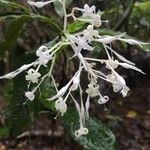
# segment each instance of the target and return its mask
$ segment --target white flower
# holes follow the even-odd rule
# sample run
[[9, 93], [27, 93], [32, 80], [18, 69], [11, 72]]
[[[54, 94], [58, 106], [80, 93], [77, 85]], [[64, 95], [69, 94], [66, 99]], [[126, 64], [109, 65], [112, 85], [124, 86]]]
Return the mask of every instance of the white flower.
[[61, 112], [62, 116], [67, 110], [67, 105], [63, 99], [63, 98], [60, 97], [57, 101], [56, 99], [55, 106], [56, 110]]
[[121, 85], [117, 83], [113, 83], [112, 86], [113, 86], [113, 90], [115, 93], [121, 91], [122, 87], [123, 89], [122, 85]]
[[119, 40], [123, 41], [132, 45], [138, 45], [142, 47], [142, 45], [148, 44], [149, 43], [145, 43], [134, 39], [124, 39], [120, 38]]
[[73, 85], [71, 87], [71, 91], [73, 91], [77, 90], [78, 87], [80, 82], [80, 78], [79, 77], [75, 77], [73, 80]]
[[63, 87], [58, 91], [56, 95], [52, 97], [47, 99], [47, 100], [51, 101], [58, 98], [63, 96], [65, 94], [69, 87], [72, 81], [72, 78], [68, 83], [68, 84]]
[[92, 42], [94, 39], [94, 37], [97, 37], [99, 33], [98, 32], [98, 31], [93, 29], [93, 25], [89, 25], [87, 28], [87, 29], [84, 30], [83, 33], [84, 36], [88, 42]]
[[112, 50], [110, 51], [116, 55], [116, 58], [117, 56], [119, 60], [120, 59], [122, 61], [132, 65], [134, 65], [136, 64], [128, 60], [116, 52], [111, 48], [109, 46], [105, 45], [109, 50]]
[[27, 81], [31, 81], [33, 83], [38, 83], [38, 78], [42, 75], [40, 73], [33, 69], [29, 69], [28, 71], [28, 75], [25, 76], [27, 77], [25, 77]]
[[76, 37], [72, 35], [69, 36], [71, 43], [71, 45], [72, 47], [75, 52], [75, 56], [79, 54], [80, 53], [82, 49], [91, 51], [95, 49], [89, 45], [86, 40], [86, 38], [82, 37], [78, 37], [80, 36]]
[[78, 138], [83, 135], [84, 135], [88, 134], [89, 130], [85, 127], [79, 127], [81, 128], [75, 131], [75, 137]]
[[113, 70], [112, 71], [114, 72], [106, 77], [110, 80], [111, 80], [113, 88], [114, 93], [115, 92], [119, 92], [119, 90], [122, 94], [124, 98], [125, 97], [130, 89], [128, 88], [130, 87], [127, 87], [126, 83], [123, 77], [118, 74], [118, 73]]
[[118, 40], [126, 34], [124, 33], [114, 36], [106, 35], [102, 36], [98, 36], [100, 37], [94, 41], [100, 42], [104, 44], [108, 44], [114, 41], [114, 40]]
[[[106, 62], [106, 68], [111, 69], [109, 67], [110, 66], [114, 69], [118, 68], [119, 65], [127, 69], [131, 69], [139, 72], [143, 74], [145, 74], [142, 70], [133, 65], [126, 63], [122, 63], [117, 60], [110, 59], [105, 61]], [[108, 63], [110, 65], [108, 66], [107, 65]]]
[[124, 86], [122, 90], [121, 91], [121, 92], [124, 98], [125, 97], [126, 97], [128, 93], [130, 90], [127, 86]]
[[52, 57], [49, 53], [48, 48], [45, 46], [41, 46], [36, 52], [36, 54], [39, 58], [39, 63], [43, 65], [46, 65]]
[[91, 22], [94, 26], [98, 28], [99, 27], [102, 25], [101, 16], [99, 14], [95, 14], [92, 18], [92, 22]]
[[25, 96], [31, 101], [33, 101], [35, 97], [34, 93], [30, 91], [26, 91], [28, 92], [25, 92]]
[[56, 0], [51, 0], [44, 2], [43, 1], [35, 2], [31, 0], [28, 0], [27, 3], [32, 6], [34, 6], [38, 8], [41, 8], [48, 4], [49, 4], [55, 1]]
[[73, 83], [71, 87], [72, 92], [73, 91], [77, 90], [78, 87], [80, 83], [80, 76], [82, 69], [83, 68], [79, 68], [79, 69], [77, 73], [73, 78], [73, 82], [72, 80]]
[[84, 8], [82, 11], [83, 11], [83, 16], [86, 17], [90, 17], [94, 15], [96, 11], [96, 10], [95, 6], [90, 7], [86, 4], [85, 3]]
[[91, 83], [88, 85], [88, 90], [87, 88], [86, 92], [90, 97], [94, 97], [99, 95], [99, 85]]
[[5, 75], [1, 76], [0, 75], [0, 79], [11, 79], [15, 77], [22, 72], [26, 70], [32, 66], [37, 64], [38, 63], [34, 62], [30, 64], [26, 64], [22, 66], [16, 70]]
[[105, 104], [109, 99], [109, 97], [107, 96], [102, 96], [100, 93], [100, 97], [98, 101], [99, 104]]
[[111, 59], [106, 61], [106, 68], [110, 69], [107, 65], [108, 64], [114, 69], [118, 68], [119, 64], [118, 65], [118, 60], [115, 60]]
[[139, 72], [143, 74], [145, 74], [142, 70], [132, 65], [125, 63], [118, 63], [119, 65], [127, 69], [131, 69]]

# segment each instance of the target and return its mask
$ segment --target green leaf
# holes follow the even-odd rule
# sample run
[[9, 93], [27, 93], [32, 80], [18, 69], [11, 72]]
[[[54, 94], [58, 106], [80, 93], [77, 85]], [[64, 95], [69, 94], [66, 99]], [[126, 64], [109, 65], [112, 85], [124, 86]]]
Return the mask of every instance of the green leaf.
[[78, 31], [82, 29], [86, 24], [86, 22], [84, 21], [76, 21], [72, 23], [67, 26], [67, 30], [69, 33], [73, 33]]
[[15, 20], [11, 21], [11, 22], [8, 27], [5, 34], [5, 38], [0, 44], [1, 45], [0, 48], [0, 52], [1, 56], [4, 55], [6, 50], [11, 50], [12, 48], [15, 44], [18, 37], [19, 36], [22, 29], [24, 25], [28, 20], [29, 22], [30, 17], [27, 15], [23, 15], [19, 16], [12, 16], [15, 17]]
[[36, 19], [42, 22], [46, 23], [51, 26], [52, 29], [55, 30], [60, 33], [62, 30], [62, 26], [61, 26], [56, 22], [57, 21], [53, 19], [53, 18], [40, 15], [33, 14], [32, 13], [30, 17], [33, 19]]
[[9, 134], [9, 128], [5, 127], [0, 127], [0, 138], [7, 138]]
[[52, 83], [49, 77], [47, 77], [41, 85], [40, 88], [40, 92], [41, 90], [39, 98], [40, 100], [46, 108], [47, 108], [54, 111], [55, 109], [55, 105], [54, 101], [48, 101], [47, 98], [52, 97], [52, 94], [53, 96], [56, 92]]
[[[54, 4], [55, 10], [57, 14], [61, 17], [65, 16], [64, 15], [64, 12], [62, 3], [59, 1], [55, 1]], [[72, 0], [65, 0], [66, 8], [71, 4]]]
[[25, 12], [29, 13], [29, 10], [27, 8], [20, 4], [13, 2], [12, 2], [5, 0], [0, 0], [0, 8], [5, 8], [6, 7], [7, 8], [20, 9], [24, 10]]
[[12, 15], [2, 16], [2, 20], [7, 19], [13, 19], [9, 25], [7, 29], [5, 34], [5, 38], [4, 40], [0, 42], [1, 48], [0, 46], [0, 51], [1, 57], [4, 56], [6, 50], [13, 50], [11, 49], [15, 46], [16, 42], [16, 41], [22, 30], [24, 26], [24, 24], [31, 20], [40, 20], [42, 22], [46, 23], [51, 26], [52, 29], [55, 30], [60, 33], [61, 31], [61, 27], [52, 19], [48, 17], [44, 16], [42, 16], [34, 14], [28, 15], [22, 14], [24, 15]]
[[[15, 137], [22, 133], [23, 132], [28, 129], [32, 122], [36, 119], [41, 106], [39, 102], [36, 98], [33, 102], [27, 101], [26, 97], [24, 95], [25, 92], [27, 87], [27, 83], [25, 79], [26, 72], [23, 72], [13, 79], [13, 90], [11, 99], [8, 102], [8, 104], [5, 110], [6, 124], [9, 128], [9, 136], [11, 137]], [[33, 53], [28, 53], [28, 54], [20, 56], [21, 57], [17, 58], [16, 57], [15, 68], [17, 68], [24, 64], [27, 64], [34, 61], [32, 60], [35, 60], [35, 54]], [[25, 106], [24, 104], [25, 102]]]
[[84, 125], [88, 128], [89, 132], [88, 134], [79, 138], [76, 138], [74, 135], [75, 130], [79, 129], [79, 124], [77, 112], [72, 108], [71, 108], [67, 110], [67, 111], [64, 115], [62, 119], [66, 129], [69, 134], [78, 142], [86, 149], [91, 150], [116, 150], [116, 142], [114, 134], [106, 127], [99, 121], [95, 119], [91, 118], [90, 117], [87, 121], [86, 119], [86, 125]]

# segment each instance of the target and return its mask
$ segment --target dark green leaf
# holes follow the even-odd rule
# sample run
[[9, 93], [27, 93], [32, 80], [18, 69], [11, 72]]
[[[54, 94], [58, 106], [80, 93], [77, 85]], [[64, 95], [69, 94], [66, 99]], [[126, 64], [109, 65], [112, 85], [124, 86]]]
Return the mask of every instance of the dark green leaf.
[[29, 13], [29, 10], [27, 8], [20, 4], [13, 2], [12, 2], [5, 0], [0, 0], [0, 8], [8, 8], [21, 9], [28, 13]]
[[51, 96], [55, 94], [55, 90], [53, 85], [49, 77], [47, 77], [42, 84], [41, 83], [40, 90], [41, 92], [39, 97], [40, 101], [44, 104], [45, 107], [49, 109], [54, 111], [55, 109], [54, 101], [51, 101], [45, 100], [50, 97], [53, 97]]
[[[40, 106], [38, 101], [36, 98], [36, 100], [32, 102], [28, 101], [24, 106], [24, 104], [27, 100], [25, 96], [24, 95], [25, 92], [27, 87], [27, 83], [25, 79], [26, 72], [23, 72], [13, 79], [13, 91], [11, 99], [9, 101], [7, 106], [5, 110], [6, 118], [6, 124], [9, 128], [9, 136], [11, 137], [15, 137], [20, 134], [24, 131], [28, 129], [31, 124], [36, 118], [40, 110]], [[20, 57], [16, 59], [15, 68], [17, 68], [21, 66], [23, 64], [29, 63], [35, 60], [35, 54], [33, 53], [29, 53], [26, 55], [20, 56]]]
[[75, 138], [74, 133], [79, 127], [78, 115], [77, 114], [74, 109], [70, 108], [72, 109], [68, 109], [66, 113], [64, 114], [63, 118], [63, 122], [65, 126], [66, 129], [70, 135], [86, 149], [91, 150], [116, 150], [116, 142], [114, 134], [106, 127], [99, 121], [95, 119], [90, 118], [87, 120], [86, 121], [86, 126], [89, 130], [89, 133], [86, 135], [79, 138]]
[[40, 20], [41, 21], [45, 23], [46, 23], [52, 27], [52, 29], [57, 30], [58, 33], [58, 30], [60, 34], [61, 28], [54, 20], [50, 18], [45, 16], [35, 15], [36, 14], [27, 15], [23, 14], [25, 15], [12, 15], [2, 16], [2, 19], [9, 19], [13, 18], [14, 19], [9, 25], [7, 29], [5, 34], [5, 38], [4, 40], [0, 42], [1, 48], [0, 46], [0, 51], [1, 57], [4, 55], [6, 50], [12, 50], [13, 47], [16, 43], [16, 41], [21, 32], [24, 25], [24, 24], [32, 19]]
[[0, 50], [1, 56], [5, 54], [4, 52], [7, 50], [13, 49], [11, 48], [14, 46], [17, 39], [20, 34], [21, 31], [24, 25], [30, 18], [28, 15], [23, 15], [19, 16], [12, 16], [15, 17], [15, 21], [14, 19], [9, 25], [6, 31], [5, 38], [0, 44], [1, 45]]
[[57, 21], [49, 17], [39, 15], [33, 14], [32, 13], [30, 17], [33, 19], [36, 19], [42, 22], [46, 23], [51, 26], [53, 30], [58, 30], [56, 31], [60, 33], [62, 31], [62, 27], [56, 22]]
[[5, 127], [0, 127], [0, 138], [7, 138], [9, 135], [9, 128]]

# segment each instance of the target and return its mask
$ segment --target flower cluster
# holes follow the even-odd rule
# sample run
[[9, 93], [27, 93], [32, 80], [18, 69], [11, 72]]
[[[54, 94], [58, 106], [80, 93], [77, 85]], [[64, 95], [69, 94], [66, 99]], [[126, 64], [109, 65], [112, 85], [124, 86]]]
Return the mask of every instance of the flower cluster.
[[[29, 64], [24, 65], [18, 69], [10, 73], [0, 77], [0, 79], [5, 79], [3, 78], [11, 79], [23, 71], [28, 70], [25, 79], [27, 82], [27, 90], [24, 95], [32, 102], [35, 98], [34, 94], [46, 77], [51, 78], [52, 82], [56, 89], [56, 95], [46, 99], [49, 101], [55, 101], [55, 109], [63, 115], [67, 110], [67, 103], [68, 97], [72, 98], [79, 115], [80, 128], [75, 131], [75, 136], [78, 137], [88, 134], [88, 130], [85, 126], [85, 122], [89, 115], [90, 102], [92, 98], [97, 99], [97, 104], [104, 104], [109, 101], [109, 97], [102, 94], [99, 88], [98, 79], [104, 80], [108, 82], [112, 85], [114, 92], [120, 92], [125, 98], [130, 90], [123, 77], [117, 73], [116, 69], [120, 66], [127, 69], [131, 69], [139, 72], [145, 74], [140, 69], [136, 67], [134, 63], [128, 60], [113, 50], [109, 44], [116, 40], [128, 43], [134, 45], [141, 45], [146, 43], [144, 43], [136, 40], [124, 38], [124, 34], [117, 35], [113, 36], [107, 35], [100, 35], [97, 29], [102, 25], [105, 21], [101, 19], [102, 13], [101, 11], [96, 12], [95, 6], [91, 6], [91, 7], [86, 4], [83, 9], [75, 7], [70, 14], [65, 14], [64, 29], [66, 29], [66, 22], [68, 17], [72, 17], [75, 21], [77, 20], [87, 22], [88, 26], [82, 31], [78, 33], [72, 34], [69, 33], [65, 30], [63, 38], [56, 44], [49, 48], [43, 45], [36, 51], [37, 60]], [[60, 49], [64, 45], [70, 45], [75, 53], [72, 58], [77, 57], [79, 61], [78, 69], [71, 79], [65, 86], [60, 89], [57, 88], [55, 80], [53, 76], [53, 67], [55, 64], [55, 60], [56, 54]], [[85, 57], [82, 52], [86, 50], [90, 52], [94, 50], [93, 41], [103, 45], [108, 58], [106, 59], [97, 59], [93, 58]], [[44, 2], [36, 2], [28, 0], [28, 4], [35, 7], [40, 8], [46, 5], [55, 1], [56, 0], [52, 0]], [[88, 84], [86, 89], [84, 90], [80, 84], [81, 80], [80, 80], [83, 70], [87, 72], [87, 76]], [[105, 74], [104, 72], [95, 69], [94, 64], [97, 63], [104, 64], [109, 71], [109, 74]], [[51, 62], [51, 67], [49, 68], [49, 72], [44, 75], [39, 72], [40, 66], [47, 67], [48, 62]], [[80, 95], [80, 102], [74, 98], [74, 91], [79, 91]], [[75, 12], [79, 10], [82, 14], [81, 17], [76, 17]], [[83, 102], [83, 93], [84, 91], [87, 95], [85, 102]], [[64, 7], [65, 0], [59, 0]], [[30, 84], [34, 85], [32, 90]]]

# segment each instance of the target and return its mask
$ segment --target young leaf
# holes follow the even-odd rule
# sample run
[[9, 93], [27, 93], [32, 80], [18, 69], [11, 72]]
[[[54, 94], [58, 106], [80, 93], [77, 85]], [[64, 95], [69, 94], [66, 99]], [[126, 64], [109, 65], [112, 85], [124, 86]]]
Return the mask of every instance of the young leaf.
[[67, 31], [70, 33], [74, 33], [80, 30], [85, 26], [86, 22], [84, 21], [76, 21], [72, 23], [67, 26]]
[[91, 118], [89, 118], [86, 122], [85, 126], [88, 128], [89, 132], [87, 135], [83, 136], [79, 137], [81, 138], [76, 138], [74, 134], [75, 130], [77, 130], [79, 127], [78, 116], [74, 109], [72, 108], [71, 108], [67, 110], [67, 111], [64, 115], [62, 119], [65, 127], [69, 134], [78, 142], [86, 149], [91, 150], [116, 150], [116, 140], [114, 134], [106, 127], [99, 121], [95, 119]]

